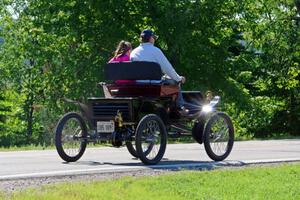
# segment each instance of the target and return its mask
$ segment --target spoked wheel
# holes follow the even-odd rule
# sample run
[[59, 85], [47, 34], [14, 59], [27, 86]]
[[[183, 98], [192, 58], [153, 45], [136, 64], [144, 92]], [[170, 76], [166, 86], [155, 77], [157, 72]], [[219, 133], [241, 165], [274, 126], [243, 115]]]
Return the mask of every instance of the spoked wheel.
[[158, 163], [158, 162], [162, 159], [166, 149], [167, 137], [167, 132], [164, 124], [162, 121], [157, 115], [153, 114], [148, 114], [141, 119], [137, 127], [136, 132], [136, 143], [135, 141], [137, 154], [138, 156], [144, 164], [148, 164], [149, 165]]
[[215, 114], [208, 120], [208, 121], [205, 127], [204, 132], [204, 143], [205, 149], [207, 153], [210, 158], [216, 161], [221, 161], [225, 159], [230, 153], [232, 149], [234, 141], [234, 130], [232, 122], [230, 118], [226, 113], [219, 112]]
[[68, 162], [74, 162], [78, 160], [83, 154], [86, 148], [87, 143], [85, 139], [83, 139], [87, 137], [87, 129], [84, 121], [80, 115], [76, 113], [72, 112], [65, 114], [60, 120], [57, 125], [56, 130], [55, 142], [56, 148], [58, 153], [62, 159]]

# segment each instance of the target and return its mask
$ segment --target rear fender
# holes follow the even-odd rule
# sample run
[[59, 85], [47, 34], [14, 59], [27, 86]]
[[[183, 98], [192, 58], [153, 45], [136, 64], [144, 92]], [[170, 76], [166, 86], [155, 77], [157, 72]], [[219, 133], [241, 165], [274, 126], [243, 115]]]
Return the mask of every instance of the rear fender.
[[64, 101], [68, 103], [76, 105], [78, 107], [79, 107], [81, 113], [83, 118], [88, 122], [88, 125], [91, 129], [92, 125], [91, 118], [92, 114], [88, 106], [88, 105], [85, 104], [81, 102], [73, 100], [66, 98], [64, 98]]
[[206, 120], [204, 115], [203, 117], [201, 117], [195, 122], [193, 127], [192, 130], [192, 135], [195, 140], [200, 144], [204, 143], [203, 142], [203, 134]]

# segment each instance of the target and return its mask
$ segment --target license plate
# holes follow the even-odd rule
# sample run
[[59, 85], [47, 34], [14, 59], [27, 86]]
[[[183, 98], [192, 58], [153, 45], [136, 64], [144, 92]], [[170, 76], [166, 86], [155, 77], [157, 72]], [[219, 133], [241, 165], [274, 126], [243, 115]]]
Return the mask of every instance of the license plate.
[[97, 124], [97, 132], [104, 133], [110, 133], [114, 132], [115, 128], [115, 124], [114, 121], [110, 120], [112, 121], [98, 121]]

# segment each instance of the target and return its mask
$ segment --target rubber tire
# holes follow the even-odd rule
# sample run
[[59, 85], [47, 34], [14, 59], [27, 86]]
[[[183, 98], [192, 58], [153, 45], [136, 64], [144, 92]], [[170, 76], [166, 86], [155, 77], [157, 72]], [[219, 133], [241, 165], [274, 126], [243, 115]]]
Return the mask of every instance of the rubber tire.
[[[229, 116], [225, 113], [221, 112], [217, 112], [210, 117], [206, 124], [204, 131], [204, 144], [207, 155], [213, 160], [216, 161], [221, 161], [228, 157], [233, 147], [234, 141], [234, 129], [233, 124]], [[210, 132], [211, 127], [215, 120], [220, 117], [224, 118], [228, 126], [229, 130], [229, 135], [228, 146], [227, 150], [224, 154], [220, 156], [215, 154], [211, 148], [209, 140]]]
[[132, 156], [136, 158], [138, 158], [138, 155], [135, 148], [134, 147], [132, 143], [132, 141], [126, 141], [125, 146], [126, 144], [127, 149]]
[[[145, 116], [140, 120], [136, 130], [136, 149], [138, 156], [143, 163], [147, 165], [153, 165], [158, 163], [163, 157], [166, 149], [167, 139], [167, 133], [166, 128], [163, 122], [160, 117], [154, 114], [149, 114]], [[144, 154], [142, 147], [141, 140], [142, 135], [141, 132], [144, 124], [151, 120], [153, 120], [157, 121], [159, 126], [161, 130], [161, 139], [160, 148], [155, 158], [151, 159], [148, 159], [147, 156], [150, 152]]]
[[86, 141], [82, 141], [81, 143], [80, 150], [76, 156], [70, 156], [66, 154], [62, 146], [61, 140], [61, 136], [63, 128], [67, 121], [73, 118], [77, 119], [79, 121], [82, 131], [82, 136], [85, 137], [87, 136], [87, 128], [85, 123], [82, 117], [77, 113], [73, 112], [68, 112], [70, 113], [66, 113], [59, 121], [56, 127], [55, 136], [55, 143], [56, 149], [59, 155], [64, 161], [69, 162], [74, 162], [81, 158], [81, 157], [85, 151], [87, 143]]

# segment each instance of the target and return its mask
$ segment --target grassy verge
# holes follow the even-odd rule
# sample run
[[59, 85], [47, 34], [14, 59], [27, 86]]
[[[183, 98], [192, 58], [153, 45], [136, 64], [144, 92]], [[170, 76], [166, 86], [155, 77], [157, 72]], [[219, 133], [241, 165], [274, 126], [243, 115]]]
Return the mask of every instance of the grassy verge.
[[[52, 150], [56, 148], [54, 145], [47, 146], [35, 145], [28, 145], [26, 146], [20, 146], [4, 147], [0, 147], [0, 152], [11, 151], [22, 151], [39, 150]], [[89, 142], [88, 147], [92, 148], [95, 147], [100, 147], [107, 146], [111, 147], [111, 144], [109, 143], [102, 143], [96, 144], [90, 143]]]
[[9, 198], [13, 199], [34, 200], [47, 199], [64, 200], [68, 199], [77, 200], [107, 199], [111, 200], [118, 199], [130, 200], [135, 199], [141, 199], [145, 200], [150, 199], [170, 199], [174, 200], [181, 199], [214, 199], [212, 200], [224, 199], [300, 199], [300, 164], [285, 165], [269, 167], [260, 167], [232, 170], [228, 169], [224, 170], [206, 171], [186, 171], [153, 177], [144, 177], [140, 178], [128, 177], [123, 178], [113, 181], [104, 181], [60, 184], [24, 191], [20, 193], [15, 193]]
[[53, 146], [49, 146], [33, 145], [27, 145], [25, 146], [18, 146], [4, 147], [0, 147], [0, 151], [20, 151], [35, 150], [39, 150], [52, 149], [56, 148]]

